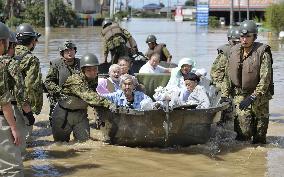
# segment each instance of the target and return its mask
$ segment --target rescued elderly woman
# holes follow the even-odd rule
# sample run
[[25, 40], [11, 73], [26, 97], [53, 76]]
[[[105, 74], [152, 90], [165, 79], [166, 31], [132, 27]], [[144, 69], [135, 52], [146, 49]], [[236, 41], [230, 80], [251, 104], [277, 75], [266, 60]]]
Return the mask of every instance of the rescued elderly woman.
[[115, 92], [107, 94], [102, 94], [102, 96], [106, 98], [119, 107], [127, 107], [133, 109], [144, 110], [148, 110], [153, 109], [160, 104], [155, 103], [151, 98], [142, 92], [141, 91], [137, 91], [134, 89], [137, 82], [136, 78], [134, 76], [127, 74], [125, 74], [121, 76], [120, 80], [120, 84], [121, 90], [118, 90]]
[[171, 70], [171, 76], [169, 81], [167, 85], [167, 87], [178, 87], [180, 88], [184, 86], [184, 75], [185, 77], [188, 73], [193, 72], [195, 71], [195, 67], [196, 63], [195, 61], [189, 58], [182, 58], [179, 62], [177, 67]]
[[99, 78], [98, 81], [98, 85], [96, 89], [97, 93], [101, 94], [105, 94], [114, 92], [120, 89], [120, 85], [121, 67], [117, 64], [112, 64], [109, 69], [109, 77], [107, 78]]
[[203, 86], [199, 85], [200, 78], [195, 74], [194, 73], [190, 73], [185, 76], [184, 77], [184, 82], [186, 89], [184, 89], [181, 91], [180, 98], [183, 104], [186, 105], [197, 105], [196, 109], [197, 108], [207, 108], [210, 106], [210, 102], [205, 89]]

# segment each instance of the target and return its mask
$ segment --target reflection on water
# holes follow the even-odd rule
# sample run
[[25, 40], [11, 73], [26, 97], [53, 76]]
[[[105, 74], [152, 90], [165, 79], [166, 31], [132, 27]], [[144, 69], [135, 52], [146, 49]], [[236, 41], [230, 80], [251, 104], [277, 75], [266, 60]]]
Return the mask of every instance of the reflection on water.
[[[213, 127], [211, 140], [206, 144], [187, 147], [178, 147], [162, 149], [154, 148], [131, 148], [119, 146], [108, 145], [101, 142], [91, 140], [82, 144], [74, 142], [66, 143], [54, 143], [51, 134], [51, 130], [48, 126], [48, 103], [45, 98], [43, 113], [38, 116], [33, 135], [34, 140], [24, 163], [26, 176], [101, 176], [116, 177], [120, 176], [139, 177], [151, 176], [155, 177], [180, 176], [274, 176], [281, 176], [284, 170], [283, 159], [284, 154], [283, 150], [284, 146], [283, 133], [284, 133], [283, 98], [281, 90], [284, 86], [284, 64], [282, 44], [277, 40], [268, 40], [267, 36], [259, 35], [258, 40], [271, 45], [273, 50], [275, 94], [270, 106], [271, 110], [271, 121], [269, 126], [268, 145], [262, 147], [234, 141], [235, 133], [226, 129]], [[159, 43], [165, 43], [173, 56], [173, 61], [177, 62], [181, 57], [189, 57], [197, 60], [197, 67], [204, 67], [209, 71], [217, 52], [216, 48], [226, 42], [226, 30], [211, 31], [206, 28], [198, 28], [191, 22], [176, 23], [172, 21], [156, 19], [147, 20], [143, 19], [134, 19], [130, 22], [120, 24], [129, 30], [137, 41], [140, 52], [145, 52], [147, 48], [145, 40], [149, 34], [156, 34]], [[100, 34], [100, 27], [90, 27], [86, 28], [67, 29], [63, 28], [51, 29], [49, 35], [41, 37], [35, 52], [40, 59], [43, 75], [47, 73], [49, 60], [59, 57], [58, 47], [60, 43], [66, 40], [73, 40], [77, 45], [78, 51], [76, 56], [81, 57], [85, 52], [93, 52], [102, 60], [102, 40]], [[91, 129], [93, 140], [100, 135], [99, 131]], [[44, 29], [38, 29], [44, 34]]]

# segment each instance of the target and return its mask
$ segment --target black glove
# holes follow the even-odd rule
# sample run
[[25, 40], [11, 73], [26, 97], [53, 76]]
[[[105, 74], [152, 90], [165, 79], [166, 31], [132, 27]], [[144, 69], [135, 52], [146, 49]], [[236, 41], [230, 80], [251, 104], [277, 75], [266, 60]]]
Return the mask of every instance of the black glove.
[[26, 118], [27, 116], [27, 118], [29, 122], [28, 126], [34, 125], [35, 119], [32, 112], [25, 113], [23, 110], [23, 114]]
[[251, 96], [249, 96], [242, 101], [240, 102], [239, 107], [240, 110], [244, 110], [248, 108], [253, 102], [255, 100], [255, 96], [249, 95]]
[[227, 102], [231, 103], [231, 99], [230, 99], [226, 97], [221, 97], [219, 103], [221, 104], [225, 102]]

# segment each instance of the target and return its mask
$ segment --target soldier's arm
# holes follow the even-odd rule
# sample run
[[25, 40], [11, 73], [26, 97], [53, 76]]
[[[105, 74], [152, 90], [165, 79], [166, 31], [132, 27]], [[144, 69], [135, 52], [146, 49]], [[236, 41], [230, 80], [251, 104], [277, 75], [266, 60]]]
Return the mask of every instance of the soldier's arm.
[[8, 71], [10, 75], [13, 79], [15, 84], [14, 88], [12, 88], [14, 91], [15, 97], [19, 104], [22, 106], [25, 104], [25, 100], [27, 100], [27, 97], [25, 97], [24, 92], [24, 80], [21, 71], [19, 69], [19, 62], [13, 59], [11, 59], [8, 65]]
[[59, 87], [59, 83], [57, 75], [58, 75], [57, 72], [56, 68], [55, 68], [54, 64], [50, 63], [50, 67], [47, 74], [46, 79], [44, 83], [46, 88], [48, 91], [48, 93], [52, 95], [59, 94], [61, 90], [61, 87]]
[[135, 40], [131, 34], [130, 33], [130, 32], [125, 29], [122, 29], [123, 33], [125, 37], [129, 43], [131, 48], [133, 51], [133, 52], [137, 52], [138, 50], [137, 44]]
[[42, 75], [40, 69], [40, 64], [38, 58], [35, 57], [35, 56], [31, 56], [34, 57], [31, 59], [29, 63], [29, 67], [26, 72], [25, 83], [25, 94], [28, 98], [32, 108], [32, 110], [35, 114], [39, 114], [42, 108], [43, 102], [43, 98], [42, 79]]
[[89, 88], [89, 86], [78, 77], [73, 75], [67, 79], [63, 87], [64, 87], [64, 93], [70, 93], [80, 98], [86, 102], [91, 106], [100, 106], [109, 107], [110, 103], [109, 101], [102, 97], [97, 94], [96, 92]]
[[163, 54], [166, 56], [168, 64], [170, 61], [171, 63], [172, 56], [169, 51], [166, 47], [165, 45], [162, 49]]
[[232, 89], [231, 86], [231, 82], [229, 77], [227, 73], [228, 73], [228, 62], [226, 62], [225, 72], [224, 74], [223, 81], [222, 81], [220, 86], [221, 88], [221, 94], [222, 92], [221, 96], [223, 97], [227, 97], [227, 99], [230, 95], [231, 89]]
[[212, 80], [215, 85], [219, 83], [222, 83], [224, 78], [227, 62], [228, 60], [226, 56], [222, 53], [219, 53], [212, 65], [210, 75]]
[[104, 62], [107, 63], [107, 59], [109, 51], [108, 44], [107, 46], [107, 41], [105, 41], [104, 44], [103, 48], [104, 58]]
[[258, 97], [265, 95], [267, 93], [271, 80], [271, 74], [272, 70], [271, 65], [271, 58], [269, 54], [268, 53], [264, 53], [261, 59], [260, 76], [260, 80], [254, 92], [254, 94], [257, 98]]

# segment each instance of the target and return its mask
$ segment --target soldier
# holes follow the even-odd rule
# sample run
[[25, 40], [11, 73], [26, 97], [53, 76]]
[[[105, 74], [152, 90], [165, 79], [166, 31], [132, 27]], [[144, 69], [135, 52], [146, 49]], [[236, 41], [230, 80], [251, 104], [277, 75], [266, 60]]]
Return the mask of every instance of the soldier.
[[56, 105], [52, 114], [52, 130], [53, 136], [55, 141], [69, 141], [71, 132], [73, 131], [74, 138], [77, 140], [84, 141], [90, 139], [90, 130], [89, 121], [87, 117], [87, 108], [89, 104], [91, 107], [100, 106], [109, 107], [110, 103], [109, 101], [99, 96], [95, 90], [96, 88], [98, 67], [99, 63], [97, 58], [95, 55], [88, 53], [83, 56], [80, 61], [81, 72], [78, 74], [74, 74], [69, 77], [63, 85], [61, 91], [64, 96], [60, 99]]
[[233, 27], [229, 29], [227, 34], [228, 40], [228, 44], [221, 46], [217, 49], [218, 53], [218, 55], [213, 63], [212, 68], [211, 66], [211, 71], [210, 76], [211, 74], [212, 84], [215, 85], [220, 91], [221, 87], [221, 84], [223, 81], [225, 73], [225, 69], [227, 62], [230, 49], [230, 48], [239, 43], [240, 37], [240, 32], [238, 27]]
[[[117, 64], [119, 57], [124, 56], [130, 56], [130, 57], [134, 54], [138, 52], [138, 50], [136, 42], [132, 36], [127, 30], [120, 27], [117, 23], [113, 23], [112, 21], [108, 19], [109, 20], [104, 20], [102, 24], [102, 35], [104, 39], [104, 61], [107, 62], [107, 57], [110, 50], [111, 54], [112, 60], [111, 59], [112, 64]], [[130, 50], [127, 46], [128, 43], [130, 46]]]
[[[31, 106], [32, 112], [29, 113], [29, 115], [24, 115], [31, 117], [34, 112], [37, 116], [41, 111], [43, 103], [43, 89], [42, 76], [40, 68], [40, 63], [38, 58], [32, 54], [32, 50], [33, 51], [38, 41], [38, 39], [41, 35], [33, 30], [32, 26], [25, 23], [18, 26], [16, 30], [16, 37], [18, 41], [18, 45], [15, 48], [15, 58], [20, 61], [20, 65], [19, 69], [22, 73], [24, 80], [24, 91], [25, 97]], [[29, 134], [27, 140], [28, 143], [32, 130], [33, 126], [31, 124], [29, 127]]]
[[62, 88], [63, 83], [66, 81], [69, 76], [75, 73], [79, 73], [80, 71], [80, 61], [78, 58], [74, 58], [77, 51], [77, 48], [75, 44], [70, 41], [65, 41], [59, 48], [59, 50], [61, 58], [56, 59], [50, 62], [50, 67], [44, 83], [46, 88], [48, 91], [48, 96], [50, 103], [50, 111], [49, 116], [50, 124], [51, 126], [51, 115], [56, 103], [60, 97], [60, 93]]
[[234, 128], [237, 134], [236, 140], [244, 141], [249, 140], [253, 137], [252, 143], [257, 143], [266, 144], [266, 136], [269, 120], [269, 100], [271, 99], [274, 92], [273, 84], [272, 57], [271, 51], [269, 46], [255, 41], [257, 37], [258, 30], [255, 22], [251, 20], [246, 20], [241, 23], [240, 28], [240, 39], [241, 43], [231, 48], [227, 68], [227, 74], [225, 75], [224, 86], [222, 88], [223, 100], [231, 96], [236, 107], [236, 113], [234, 121]]
[[172, 56], [166, 47], [166, 44], [162, 43], [159, 44], [155, 41], [157, 41], [157, 38], [153, 35], [149, 35], [146, 40], [146, 42], [148, 45], [148, 50], [145, 55], [146, 56], [150, 59], [153, 54], [154, 53], [158, 53], [160, 56], [160, 61], [164, 61], [170, 63], [172, 58]]
[[[16, 43], [17, 45], [17, 40], [15, 34], [15, 33], [10, 31], [9, 44], [7, 54], [4, 58], [4, 55], [1, 60], [4, 61], [5, 65], [7, 66], [8, 72], [8, 77], [7, 81], [9, 89], [13, 97], [12, 101], [11, 101], [14, 112], [14, 113], [16, 120], [17, 127], [20, 132], [22, 141], [21, 145], [21, 149], [22, 155], [25, 153], [26, 147], [26, 137], [30, 128], [30, 126], [34, 124], [35, 119], [31, 111], [30, 105], [29, 104], [27, 100], [28, 99], [24, 97], [24, 82], [22, 74], [20, 70], [19, 69], [19, 61], [14, 58], [10, 57], [14, 57], [15, 49]], [[19, 107], [23, 108], [21, 109], [23, 110], [19, 110]]]
[[8, 77], [8, 72], [6, 64], [2, 58], [3, 57], [7, 58], [7, 56], [3, 56], [8, 48], [8, 39], [10, 34], [7, 26], [0, 22], [0, 145], [1, 143], [0, 150], [0, 176], [11, 176], [22, 177], [24, 176], [23, 171], [23, 166], [20, 149], [18, 146], [21, 144], [21, 140], [20, 135], [16, 126], [16, 123], [14, 118], [13, 111], [11, 103], [12, 97], [9, 91], [9, 88], [7, 83]]

